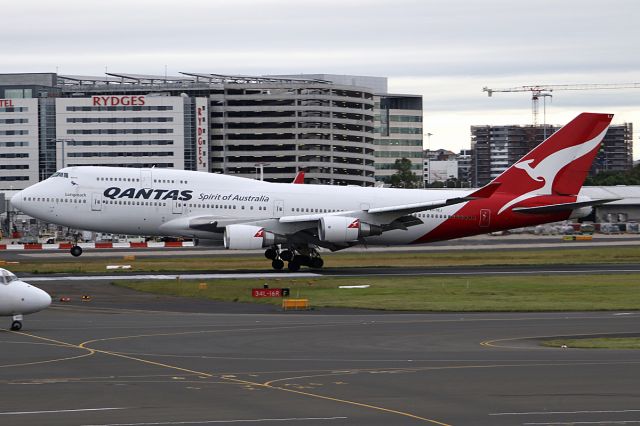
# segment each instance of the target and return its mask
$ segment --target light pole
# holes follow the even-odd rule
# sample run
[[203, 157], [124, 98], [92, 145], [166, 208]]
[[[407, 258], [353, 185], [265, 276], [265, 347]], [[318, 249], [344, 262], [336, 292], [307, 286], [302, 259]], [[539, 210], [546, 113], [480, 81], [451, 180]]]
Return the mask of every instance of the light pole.
[[65, 168], [65, 144], [68, 142], [75, 142], [75, 139], [69, 139], [61, 138], [59, 139], [55, 139], [54, 142], [56, 143], [56, 147], [58, 142], [61, 142], [61, 168]]
[[264, 179], [264, 167], [265, 165], [269, 165], [271, 163], [262, 162], [258, 162], [260, 163], [256, 163], [254, 167], [259, 168], [260, 173], [259, 177], [261, 178], [258, 180], [263, 181]]

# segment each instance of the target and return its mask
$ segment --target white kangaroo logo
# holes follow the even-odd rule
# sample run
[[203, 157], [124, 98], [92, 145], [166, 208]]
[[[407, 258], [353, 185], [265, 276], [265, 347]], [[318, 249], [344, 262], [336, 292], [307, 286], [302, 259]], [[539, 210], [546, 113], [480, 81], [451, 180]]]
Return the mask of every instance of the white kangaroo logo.
[[592, 139], [581, 144], [562, 149], [551, 154], [538, 163], [535, 167], [531, 167], [532, 159], [521, 161], [511, 166], [524, 170], [535, 182], [545, 182], [542, 187], [521, 195], [508, 202], [499, 210], [498, 214], [500, 214], [509, 207], [519, 202], [536, 196], [547, 195], [552, 195], [552, 186], [559, 171], [575, 160], [587, 154], [597, 147], [598, 147], [608, 129], [606, 127], [599, 135]]

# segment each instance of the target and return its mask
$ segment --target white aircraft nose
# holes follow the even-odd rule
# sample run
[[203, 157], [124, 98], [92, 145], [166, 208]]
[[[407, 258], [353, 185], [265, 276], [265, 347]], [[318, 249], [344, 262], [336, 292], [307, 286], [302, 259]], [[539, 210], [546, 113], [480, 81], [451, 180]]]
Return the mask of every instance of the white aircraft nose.
[[36, 298], [38, 310], [42, 310], [50, 306], [52, 302], [52, 299], [50, 295], [46, 292], [45, 291], [38, 288], [37, 291]]
[[10, 201], [11, 206], [15, 209], [23, 211], [23, 196], [24, 190], [20, 191], [13, 196]]
[[22, 314], [28, 314], [38, 312], [50, 306], [52, 302], [52, 300], [49, 294], [43, 290], [25, 283], [21, 283], [26, 286], [23, 291], [21, 299], [22, 301]]

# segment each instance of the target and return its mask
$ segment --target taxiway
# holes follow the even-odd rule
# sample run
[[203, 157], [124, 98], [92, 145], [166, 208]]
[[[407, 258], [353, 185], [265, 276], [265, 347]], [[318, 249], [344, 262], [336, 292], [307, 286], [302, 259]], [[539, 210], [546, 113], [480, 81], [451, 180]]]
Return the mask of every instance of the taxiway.
[[538, 340], [547, 336], [564, 336], [638, 333], [640, 314], [633, 312], [487, 314], [405, 314], [337, 309], [285, 314], [270, 306], [212, 302], [143, 294], [92, 281], [44, 281], [38, 286], [72, 286], [80, 293], [91, 287], [94, 299], [86, 304], [62, 305], [29, 317], [22, 332], [0, 331], [0, 422], [4, 425], [194, 425], [217, 424], [330, 425], [505, 425], [630, 424], [639, 422], [637, 378], [640, 374], [640, 353], [633, 351], [557, 349], [539, 347]]

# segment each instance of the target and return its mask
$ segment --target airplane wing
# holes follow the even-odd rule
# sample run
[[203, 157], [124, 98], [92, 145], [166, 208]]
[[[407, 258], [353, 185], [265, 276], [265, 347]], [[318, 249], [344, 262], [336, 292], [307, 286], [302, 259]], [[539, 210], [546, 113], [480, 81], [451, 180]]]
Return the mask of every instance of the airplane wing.
[[279, 219], [279, 223], [289, 223], [317, 221], [326, 216], [347, 216], [350, 214], [356, 214], [364, 212], [374, 215], [381, 214], [390, 214], [399, 217], [405, 216], [417, 212], [440, 208], [469, 201], [480, 198], [487, 198], [491, 196], [501, 184], [498, 183], [491, 183], [466, 196], [425, 202], [388, 206], [359, 211], [328, 213], [318, 213], [310, 215], [306, 215], [286, 216]]

